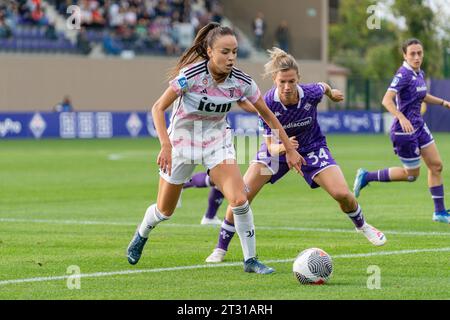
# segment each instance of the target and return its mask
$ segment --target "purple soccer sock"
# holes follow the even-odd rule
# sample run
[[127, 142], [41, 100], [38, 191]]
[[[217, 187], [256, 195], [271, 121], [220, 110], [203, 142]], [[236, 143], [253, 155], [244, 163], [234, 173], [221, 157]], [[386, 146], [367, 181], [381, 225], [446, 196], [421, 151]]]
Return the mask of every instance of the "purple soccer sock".
[[183, 188], [189, 188], [193, 187], [198, 188], [202, 188], [209, 187], [209, 177], [206, 172], [201, 172], [192, 176], [191, 180], [188, 182], [184, 184]]
[[364, 217], [362, 213], [362, 210], [359, 204], [356, 210], [357, 211], [347, 213], [348, 216], [352, 221], [357, 228], [361, 228], [364, 225], [365, 221]]
[[222, 224], [219, 236], [218, 243], [216, 247], [221, 249], [227, 251], [231, 240], [233, 237], [236, 231], [233, 223], [228, 222], [225, 218]]
[[435, 208], [435, 212], [438, 212], [445, 211], [444, 196], [444, 189], [443, 185], [439, 185], [441, 186], [437, 186], [429, 188], [433, 199]]
[[389, 182], [391, 181], [389, 175], [389, 168], [386, 168], [384, 169], [371, 172], [368, 172], [366, 176], [366, 181], [369, 182], [375, 181], [382, 182]]
[[211, 219], [215, 217], [219, 208], [223, 201], [224, 197], [224, 196], [219, 190], [214, 187], [213, 186], [210, 190], [208, 198], [208, 206], [207, 210], [205, 214], [205, 217]]

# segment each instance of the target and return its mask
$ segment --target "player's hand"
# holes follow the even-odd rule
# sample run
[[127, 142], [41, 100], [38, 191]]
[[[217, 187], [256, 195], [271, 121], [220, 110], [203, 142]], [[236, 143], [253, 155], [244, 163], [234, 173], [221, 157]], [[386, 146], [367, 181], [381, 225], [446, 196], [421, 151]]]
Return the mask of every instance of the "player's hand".
[[402, 128], [403, 132], [408, 133], [412, 133], [414, 130], [414, 128], [409, 120], [402, 114], [402, 115], [398, 117], [399, 122]]
[[450, 102], [445, 100], [444, 100], [442, 105], [445, 107], [450, 108]]
[[332, 89], [330, 95], [330, 99], [334, 102], [340, 102], [344, 100], [344, 96], [342, 92], [340, 90], [336, 89]]
[[[298, 141], [297, 141], [295, 136], [289, 138], [290, 141], [292, 146], [297, 150], [299, 146], [299, 145]], [[286, 154], [286, 149], [284, 145], [280, 144], [280, 151], [278, 153], [279, 155], [283, 155]]]
[[169, 143], [168, 145], [164, 145], [162, 146], [159, 154], [157, 159], [157, 163], [159, 167], [163, 172], [169, 174], [167, 175], [171, 176], [172, 162], [172, 147]]
[[301, 165], [306, 165], [306, 162], [304, 158], [294, 149], [290, 149], [290, 150], [286, 152], [286, 160], [290, 169], [291, 168], [293, 167], [296, 171], [298, 173], [303, 176], [303, 174], [301, 170]]
[[299, 145], [298, 141], [297, 141], [295, 136], [291, 137], [289, 139], [293, 147], [297, 150], [299, 146]]

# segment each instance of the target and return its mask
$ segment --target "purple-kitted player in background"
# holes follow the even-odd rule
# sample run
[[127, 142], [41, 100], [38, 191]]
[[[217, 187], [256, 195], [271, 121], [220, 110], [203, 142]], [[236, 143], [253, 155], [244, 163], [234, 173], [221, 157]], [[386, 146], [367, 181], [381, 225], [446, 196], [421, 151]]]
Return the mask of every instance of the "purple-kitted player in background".
[[[279, 120], [294, 145], [307, 163], [301, 167], [304, 178], [311, 188], [321, 187], [331, 195], [339, 204], [342, 210], [353, 222], [358, 232], [362, 232], [373, 245], [380, 246], [386, 242], [386, 238], [383, 233], [365, 222], [362, 210], [353, 194], [349, 189], [341, 170], [333, 158], [327, 146], [326, 139], [322, 133], [317, 120], [317, 106], [325, 93], [332, 101], [343, 101], [343, 95], [339, 90], [331, 89], [327, 83], [299, 84], [299, 68], [294, 58], [279, 48], [273, 48], [270, 52], [270, 60], [265, 66], [265, 76], [272, 76], [275, 86], [265, 94], [265, 102]], [[265, 184], [269, 182], [273, 184], [290, 171], [284, 155], [286, 149], [277, 141], [273, 132], [261, 119], [261, 124], [265, 140], [244, 176], [244, 181], [248, 189], [247, 200], [252, 201]], [[223, 260], [235, 231], [232, 210], [228, 207], [225, 219], [221, 228], [217, 245], [212, 254], [205, 261], [214, 264]]]
[[403, 163], [403, 167], [393, 167], [371, 172], [361, 168], [357, 172], [354, 184], [354, 192], [357, 198], [363, 188], [373, 181], [383, 182], [400, 181], [414, 182], [420, 174], [420, 158], [422, 157], [428, 169], [428, 184], [435, 208], [432, 219], [439, 222], [450, 223], [450, 215], [444, 204], [444, 195], [443, 180], [441, 175], [443, 167], [441, 158], [432, 135], [424, 121], [421, 115], [421, 105], [423, 101], [427, 103], [444, 106], [450, 108], [450, 103], [444, 99], [438, 98], [427, 93], [427, 87], [424, 72], [420, 69], [424, 53], [422, 43], [416, 39], [409, 39], [404, 44], [402, 48], [405, 61], [396, 73], [393, 80], [384, 97], [382, 103], [387, 110], [395, 117], [390, 136], [395, 152]]
[[[201, 225], [221, 225], [222, 221], [217, 217], [217, 213], [224, 199], [223, 193], [216, 187], [214, 183], [211, 179], [207, 172], [198, 172], [191, 177], [190, 181], [186, 182], [183, 186], [183, 190], [191, 188], [210, 188], [208, 199], [208, 206], [204, 215], [201, 221]], [[238, 101], [237, 105], [245, 111], [252, 113], [256, 113], [257, 111], [251, 103], [243, 101]]]
[[207, 173], [208, 172], [200, 172], [193, 175], [190, 181], [184, 184], [183, 189], [192, 188], [205, 188], [209, 187], [210, 189], [208, 197], [208, 206], [206, 211], [201, 221], [201, 225], [221, 225], [222, 221], [217, 217], [217, 212], [219, 208], [223, 202], [224, 196], [221, 191], [217, 189]]

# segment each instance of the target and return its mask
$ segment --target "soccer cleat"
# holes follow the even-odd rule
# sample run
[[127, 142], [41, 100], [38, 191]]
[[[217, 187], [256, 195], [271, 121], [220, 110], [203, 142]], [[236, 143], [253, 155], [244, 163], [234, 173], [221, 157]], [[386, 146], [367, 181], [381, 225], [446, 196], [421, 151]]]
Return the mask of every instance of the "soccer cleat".
[[374, 227], [366, 223], [364, 223], [364, 225], [360, 228], [356, 228], [357, 232], [362, 233], [363, 233], [370, 242], [376, 246], [380, 246], [384, 245], [387, 239], [383, 233]]
[[219, 248], [215, 248], [213, 252], [205, 259], [205, 262], [210, 263], [218, 263], [223, 262], [225, 256], [227, 251], [224, 250]]
[[450, 224], [450, 210], [445, 210], [438, 212], [434, 212], [433, 215], [432, 220], [436, 222], [440, 222]]
[[359, 197], [360, 193], [360, 192], [364, 187], [368, 185], [366, 178], [368, 171], [362, 168], [358, 169], [358, 170], [355, 178], [353, 190], [355, 197]]
[[127, 249], [127, 254], [128, 262], [133, 265], [137, 264], [141, 256], [144, 247], [148, 239], [148, 238], [141, 237], [138, 230], [137, 229]]
[[204, 216], [201, 221], [201, 225], [220, 225], [222, 224], [222, 220], [221, 220], [216, 216], [213, 217], [215, 218], [208, 218]]
[[272, 268], [268, 267], [262, 263], [258, 261], [256, 257], [253, 257], [244, 262], [244, 270], [245, 272], [261, 274], [270, 274], [276, 271]]

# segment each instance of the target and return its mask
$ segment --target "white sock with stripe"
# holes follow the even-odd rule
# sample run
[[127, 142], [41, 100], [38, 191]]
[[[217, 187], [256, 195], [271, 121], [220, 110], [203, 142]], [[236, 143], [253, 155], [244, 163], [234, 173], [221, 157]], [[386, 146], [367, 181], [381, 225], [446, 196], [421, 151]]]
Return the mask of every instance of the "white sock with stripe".
[[167, 220], [171, 217], [163, 215], [158, 209], [155, 203], [147, 209], [143, 220], [139, 228], [139, 233], [142, 237], [147, 238], [148, 238], [149, 234], [152, 229], [156, 227], [156, 225], [163, 221]]
[[244, 256], [244, 261], [256, 256], [256, 249], [255, 228], [253, 220], [253, 214], [248, 202], [248, 201], [241, 206], [235, 207], [231, 207], [234, 215], [234, 222], [236, 231], [240, 239], [241, 244]]

